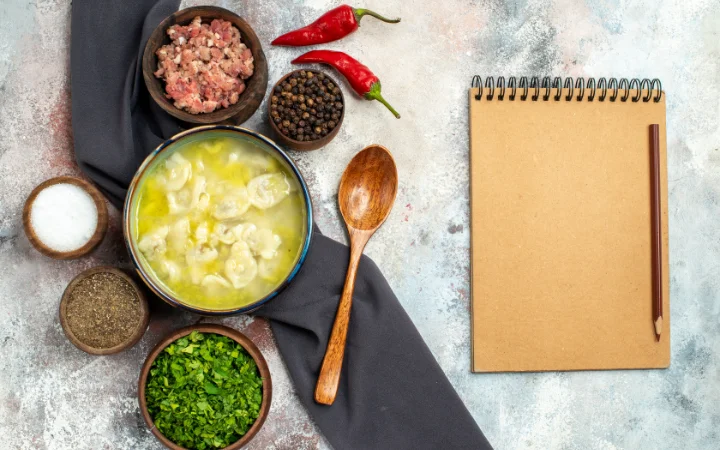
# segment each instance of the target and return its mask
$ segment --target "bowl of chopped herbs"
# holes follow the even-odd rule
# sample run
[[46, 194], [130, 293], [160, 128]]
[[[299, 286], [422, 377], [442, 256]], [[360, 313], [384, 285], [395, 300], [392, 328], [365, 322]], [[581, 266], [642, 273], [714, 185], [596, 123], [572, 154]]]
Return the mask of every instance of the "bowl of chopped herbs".
[[140, 376], [138, 393], [141, 412], [152, 433], [168, 448], [195, 450], [223, 449], [230, 450], [239, 449], [250, 441], [263, 425], [269, 411], [272, 392], [271, 379], [268, 366], [263, 356], [251, 340], [238, 331], [221, 325], [200, 324], [175, 331], [160, 342], [152, 351], [145, 362]]

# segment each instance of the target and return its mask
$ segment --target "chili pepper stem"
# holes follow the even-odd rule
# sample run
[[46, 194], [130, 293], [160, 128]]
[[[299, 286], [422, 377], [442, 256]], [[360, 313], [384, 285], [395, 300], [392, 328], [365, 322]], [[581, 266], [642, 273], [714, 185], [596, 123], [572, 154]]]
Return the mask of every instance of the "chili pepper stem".
[[365, 98], [371, 100], [376, 100], [380, 102], [388, 108], [392, 112], [395, 117], [399, 119], [401, 117], [399, 113], [385, 100], [381, 94], [381, 86], [380, 82], [375, 82], [372, 86], [369, 92], [365, 94]]
[[363, 16], [368, 15], [376, 18], [384, 22], [389, 23], [398, 23], [402, 20], [400, 18], [394, 19], [389, 19], [373, 11], [367, 9], [361, 8], [353, 8], [354, 13], [358, 24]]

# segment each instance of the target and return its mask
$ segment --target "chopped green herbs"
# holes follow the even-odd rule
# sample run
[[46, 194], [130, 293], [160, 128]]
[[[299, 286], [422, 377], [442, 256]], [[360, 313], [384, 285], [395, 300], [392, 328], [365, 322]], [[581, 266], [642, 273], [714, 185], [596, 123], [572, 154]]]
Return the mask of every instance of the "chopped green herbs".
[[223, 448], [240, 439], [257, 419], [262, 401], [262, 381], [255, 362], [242, 346], [229, 338], [218, 334], [193, 331], [190, 335], [179, 339], [165, 348], [154, 361], [149, 373], [145, 391], [148, 412], [158, 430], [171, 441], [185, 448], [201, 450]]

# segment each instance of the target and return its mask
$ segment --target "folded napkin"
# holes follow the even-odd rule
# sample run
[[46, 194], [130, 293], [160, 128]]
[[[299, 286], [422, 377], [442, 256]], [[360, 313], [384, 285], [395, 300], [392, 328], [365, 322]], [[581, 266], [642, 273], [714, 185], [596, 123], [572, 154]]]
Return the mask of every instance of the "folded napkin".
[[[337, 449], [492, 449], [449, 382], [379, 270], [369, 258], [363, 257], [359, 267], [339, 391], [334, 405], [328, 407], [314, 403], [314, 389], [342, 289], [349, 256], [348, 247], [323, 236], [316, 228], [307, 258], [299, 274], [286, 290], [258, 311], [257, 315], [269, 318], [277, 343], [300, 398], [331, 445]], [[72, 8], [71, 75], [72, 91], [72, 118], [76, 157], [81, 169], [94, 180], [113, 204], [120, 207], [135, 170], [156, 146], [180, 130], [179, 125], [153, 102], [144, 85], [140, 63], [144, 45], [149, 35], [159, 22], [178, 8], [179, 0], [74, 0]]]

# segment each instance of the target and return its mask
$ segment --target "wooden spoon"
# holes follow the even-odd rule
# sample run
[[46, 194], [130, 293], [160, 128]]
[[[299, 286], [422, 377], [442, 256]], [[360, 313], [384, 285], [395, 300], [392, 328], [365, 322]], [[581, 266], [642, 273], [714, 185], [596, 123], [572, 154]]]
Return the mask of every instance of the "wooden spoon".
[[330, 337], [316, 386], [315, 399], [319, 404], [332, 405], [336, 397], [344, 355], [354, 287], [359, 261], [366, 243], [387, 218], [395, 200], [398, 182], [397, 170], [392, 155], [385, 147], [374, 145], [365, 148], [352, 159], [342, 176], [339, 188], [338, 200], [341, 213], [346, 224], [350, 241], [350, 259], [344, 286]]

